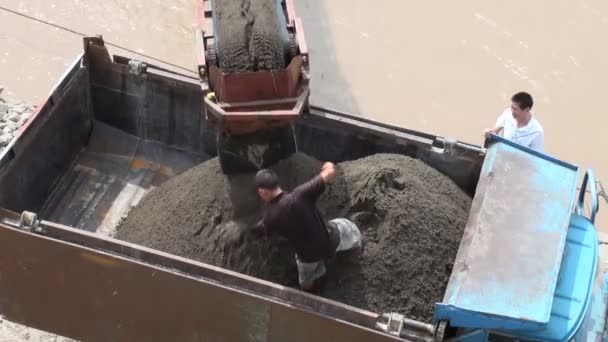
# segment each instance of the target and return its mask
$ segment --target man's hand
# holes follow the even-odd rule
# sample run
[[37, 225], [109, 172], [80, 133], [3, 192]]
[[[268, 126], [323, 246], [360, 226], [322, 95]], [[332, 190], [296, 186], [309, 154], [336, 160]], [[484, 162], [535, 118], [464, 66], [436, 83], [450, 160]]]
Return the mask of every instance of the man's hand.
[[484, 135], [484, 137], [489, 138], [491, 134], [498, 134], [498, 132], [503, 128], [501, 127], [497, 127], [495, 128], [486, 128], [483, 133]]
[[321, 169], [320, 175], [323, 179], [325, 183], [329, 183], [330, 182], [335, 178], [336, 174], [335, 165], [331, 162], [328, 162], [324, 163]]

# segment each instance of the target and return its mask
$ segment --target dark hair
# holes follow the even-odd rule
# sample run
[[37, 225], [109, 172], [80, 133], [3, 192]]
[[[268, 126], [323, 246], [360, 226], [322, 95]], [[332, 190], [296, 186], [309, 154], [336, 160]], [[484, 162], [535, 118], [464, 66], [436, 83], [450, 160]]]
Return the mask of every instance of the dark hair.
[[279, 178], [277, 174], [273, 171], [268, 169], [262, 169], [256, 173], [255, 180], [255, 184], [256, 188], [261, 189], [267, 189], [271, 190], [275, 189], [279, 187]]
[[512, 96], [511, 101], [517, 103], [522, 110], [529, 109], [531, 109], [533, 105], [533, 99], [531, 95], [529, 93], [525, 92], [518, 92]]

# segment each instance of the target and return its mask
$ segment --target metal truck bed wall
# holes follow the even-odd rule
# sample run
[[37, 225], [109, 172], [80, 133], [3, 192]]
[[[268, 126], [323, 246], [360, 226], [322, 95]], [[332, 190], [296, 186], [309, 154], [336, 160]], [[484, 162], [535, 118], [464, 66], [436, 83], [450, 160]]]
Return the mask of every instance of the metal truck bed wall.
[[[338, 340], [389, 339], [389, 335], [374, 330], [378, 315], [224, 270], [67, 227], [71, 226], [93, 232], [108, 233], [114, 228], [123, 210], [135, 203], [151, 187], [195, 164], [210, 158], [215, 153], [215, 133], [206, 127], [198, 80], [157, 67], [118, 57], [112, 62], [101, 38], [85, 38], [85, 55], [79, 57], [53, 90], [48, 100], [41, 105], [0, 157], [0, 250], [4, 250], [0, 283], [0, 312], [9, 319], [76, 338], [91, 340], [129, 340], [146, 323], [149, 327], [164, 318], [165, 325], [150, 330], [164, 333], [145, 340], [158, 340], [168, 332], [192, 332], [186, 340], [218, 339], [223, 335], [207, 321], [175, 319], [176, 311], [152, 309], [172, 304], [160, 300], [168, 295], [184, 299], [176, 301], [193, 315], [210, 316], [209, 305], [228, 305], [219, 327], [233, 330], [232, 323], [240, 325], [242, 333], [253, 331], [278, 334], [261, 336], [260, 340], [280, 341], [280, 331], [296, 332], [291, 340], [309, 340], [319, 334], [314, 329], [325, 327]], [[470, 194], [474, 192], [483, 159], [480, 148], [423, 133], [394, 127], [312, 106], [310, 113], [297, 123], [296, 130], [300, 150], [323, 160], [343, 161], [381, 152], [401, 153], [420, 159], [447, 175]], [[80, 328], [45, 309], [58, 306], [91, 313], [82, 317], [88, 321]], [[152, 286], [137, 300], [112, 301], [107, 292], [114, 286], [116, 290]], [[412, 340], [428, 341], [434, 330], [432, 326], [408, 321], [404, 330]], [[17, 214], [26, 211], [37, 212], [44, 221], [31, 232], [20, 231]], [[85, 271], [94, 274], [104, 274], [106, 280], [84, 280], [78, 275]], [[156, 273], [168, 274], [162, 286], [152, 285]], [[117, 313], [126, 308], [135, 316], [128, 319]], [[181, 295], [182, 286], [192, 286]], [[61, 255], [61, 260], [52, 259], [51, 255]], [[199, 297], [183, 298], [197, 292]], [[281, 319], [290, 316], [296, 320]]]
[[[132, 142], [156, 142], [175, 152], [180, 152], [200, 161], [215, 155], [215, 132], [206, 128], [198, 83], [195, 79], [152, 68], [141, 74], [130, 73], [129, 65], [111, 62], [106, 49], [98, 43], [89, 45], [86, 56], [76, 61], [53, 91], [53, 95], [42, 105], [22, 129], [17, 140], [8, 146], [0, 161], [0, 206], [18, 212], [25, 210], [39, 212], [63, 178], [74, 165], [83, 150], [87, 150], [99, 122], [125, 133], [123, 146], [117, 146], [111, 154], [129, 154], [128, 148]], [[420, 159], [447, 175], [472, 196], [475, 189], [483, 158], [478, 147], [444, 139], [428, 134], [385, 125], [346, 114], [334, 112], [312, 106], [310, 114], [296, 124], [296, 133], [300, 150], [323, 160], [341, 161], [354, 159], [381, 152], [399, 153]], [[114, 140], [113, 134], [105, 134], [94, 141], [108, 142]], [[125, 64], [125, 58], [117, 58]], [[131, 142], [126, 135], [132, 135]]]

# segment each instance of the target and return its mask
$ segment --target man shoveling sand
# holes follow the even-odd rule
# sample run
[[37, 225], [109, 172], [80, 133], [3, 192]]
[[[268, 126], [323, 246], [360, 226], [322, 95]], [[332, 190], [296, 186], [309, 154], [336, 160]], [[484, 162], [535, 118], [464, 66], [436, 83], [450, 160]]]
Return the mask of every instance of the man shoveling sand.
[[269, 203], [261, 223], [256, 228], [264, 228], [269, 232], [277, 232], [289, 241], [296, 253], [296, 260], [300, 287], [306, 291], [312, 291], [319, 288], [319, 280], [327, 273], [323, 259], [331, 257], [335, 252], [350, 250], [361, 246], [361, 233], [355, 223], [343, 218], [334, 219], [326, 223], [316, 204], [326, 187], [336, 176], [336, 171], [333, 163], [327, 162], [323, 166], [319, 175], [295, 188], [292, 192], [282, 191], [278, 175], [272, 170], [266, 169], [259, 171], [255, 177], [255, 183], [258, 194], [262, 200]]
[[[432, 320], [434, 304], [442, 299], [470, 208], [471, 199], [448, 178], [419, 160], [392, 154], [377, 154], [360, 159], [342, 162], [335, 166], [337, 174], [315, 203], [325, 219], [346, 217], [357, 223], [365, 248], [353, 252], [343, 252], [324, 262], [327, 272], [321, 296], [373, 312], [399, 312], [410, 318], [428, 322]], [[118, 227], [117, 238], [287, 286], [297, 283], [297, 268], [292, 245], [278, 234], [258, 235], [248, 228], [260, 220], [266, 211], [256, 190], [255, 173], [228, 177], [222, 174], [218, 159], [214, 158], [172, 178], [147, 194]], [[302, 153], [298, 153], [270, 167], [279, 176], [282, 189], [292, 192], [299, 186], [318, 175], [323, 163]]]

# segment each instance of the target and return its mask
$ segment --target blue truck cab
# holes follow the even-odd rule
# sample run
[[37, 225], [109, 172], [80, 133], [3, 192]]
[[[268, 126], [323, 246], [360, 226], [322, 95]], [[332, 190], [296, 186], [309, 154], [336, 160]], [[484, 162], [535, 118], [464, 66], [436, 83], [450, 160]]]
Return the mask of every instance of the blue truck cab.
[[[594, 220], [598, 211], [598, 199], [592, 170], [585, 171], [578, 196], [579, 168], [542, 153], [520, 146], [498, 136], [492, 136], [486, 154], [471, 211], [443, 301], [436, 304], [434, 319], [444, 329], [451, 330], [455, 341], [606, 341], [607, 276], [599, 267], [599, 242]], [[586, 208], [586, 198], [590, 198], [590, 206]]]

